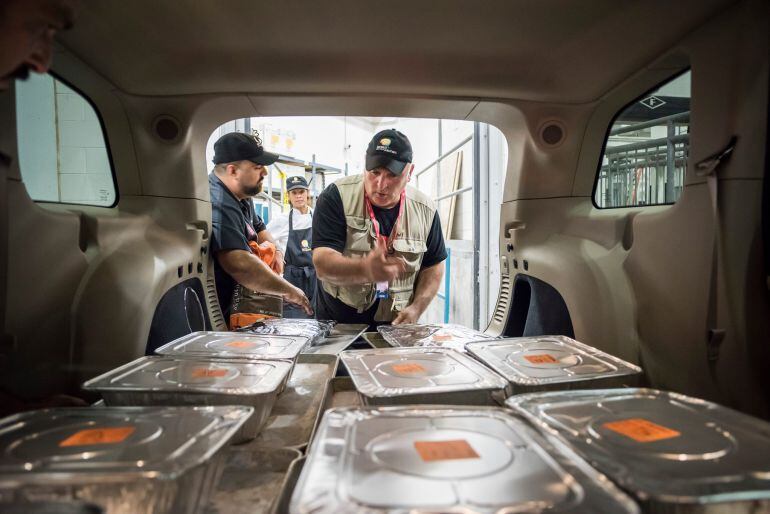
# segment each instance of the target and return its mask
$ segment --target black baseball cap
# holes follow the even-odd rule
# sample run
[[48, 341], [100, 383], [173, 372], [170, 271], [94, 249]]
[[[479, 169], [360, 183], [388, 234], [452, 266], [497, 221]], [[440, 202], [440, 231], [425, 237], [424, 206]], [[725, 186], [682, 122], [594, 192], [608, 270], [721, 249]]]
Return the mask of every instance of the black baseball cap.
[[214, 151], [213, 164], [221, 164], [247, 160], [257, 164], [266, 166], [274, 163], [278, 160], [279, 156], [273, 153], [265, 151], [257, 137], [244, 133], [232, 132], [222, 136], [214, 143]]
[[388, 129], [379, 132], [374, 136], [367, 147], [365, 164], [366, 170], [372, 170], [379, 167], [385, 167], [393, 173], [400, 176], [407, 164], [412, 162], [413, 156], [412, 147], [407, 137], [402, 133], [394, 129]]
[[291, 177], [287, 177], [286, 182], [286, 186], [288, 192], [295, 189], [309, 189], [308, 183], [304, 177], [300, 176], [293, 176]]

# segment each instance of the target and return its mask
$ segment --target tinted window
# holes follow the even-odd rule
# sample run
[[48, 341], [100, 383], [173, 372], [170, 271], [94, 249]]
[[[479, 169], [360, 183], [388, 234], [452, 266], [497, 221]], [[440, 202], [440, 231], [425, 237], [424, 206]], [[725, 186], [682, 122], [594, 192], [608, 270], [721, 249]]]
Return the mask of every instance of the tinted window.
[[604, 208], [667, 204], [674, 204], [681, 195], [689, 148], [690, 98], [690, 71], [676, 77], [653, 91], [642, 96], [626, 107], [617, 115], [609, 131], [595, 187], [594, 200], [597, 207]]

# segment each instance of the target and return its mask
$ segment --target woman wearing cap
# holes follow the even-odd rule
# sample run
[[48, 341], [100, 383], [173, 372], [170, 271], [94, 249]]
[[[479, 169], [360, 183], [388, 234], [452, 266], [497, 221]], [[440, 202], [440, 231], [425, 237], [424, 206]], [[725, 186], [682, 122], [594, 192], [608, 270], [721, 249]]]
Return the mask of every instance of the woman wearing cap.
[[[309, 205], [309, 193], [308, 184], [305, 178], [300, 176], [295, 176], [286, 178], [286, 186], [291, 206], [290, 213], [276, 216], [267, 226], [268, 231], [272, 234], [285, 259], [284, 278], [289, 282], [303, 291], [312, 304], [316, 288], [316, 274], [312, 259], [312, 210]], [[284, 317], [291, 318], [304, 318], [308, 317], [302, 309], [296, 308], [292, 305], [286, 305], [284, 309]]]

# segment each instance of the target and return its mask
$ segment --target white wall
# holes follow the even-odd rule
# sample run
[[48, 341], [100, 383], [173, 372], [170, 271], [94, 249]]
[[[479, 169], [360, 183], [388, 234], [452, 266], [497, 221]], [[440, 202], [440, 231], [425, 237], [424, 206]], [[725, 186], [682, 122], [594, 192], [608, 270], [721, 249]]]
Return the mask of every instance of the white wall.
[[59, 201], [56, 143], [55, 110], [53, 78], [46, 75], [32, 74], [26, 82], [17, 82], [16, 90], [19, 163], [24, 183], [31, 198], [43, 201]]

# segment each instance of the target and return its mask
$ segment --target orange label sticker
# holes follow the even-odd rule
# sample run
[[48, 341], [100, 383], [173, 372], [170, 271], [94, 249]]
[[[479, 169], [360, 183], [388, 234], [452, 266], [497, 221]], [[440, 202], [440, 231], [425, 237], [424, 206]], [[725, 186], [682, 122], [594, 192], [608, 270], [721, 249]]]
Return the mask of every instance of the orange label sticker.
[[135, 431], [134, 427], [126, 426], [128, 427], [119, 427], [95, 429], [87, 429], [78, 431], [59, 443], [59, 447], [84, 446], [106, 444], [115, 444], [123, 441]]
[[679, 432], [641, 418], [630, 418], [632, 419], [621, 420], [613, 422], [604, 423], [603, 427], [630, 438], [635, 441], [643, 443], [678, 437], [682, 434]]
[[551, 364], [559, 362], [552, 355], [546, 354], [537, 354], [533, 355], [525, 355], [524, 358], [533, 364]]
[[447, 460], [466, 459], [475, 459], [480, 458], [479, 456], [466, 440], [458, 439], [460, 440], [430, 441], [415, 441], [414, 446], [423, 461], [427, 462]]
[[254, 347], [255, 343], [247, 341], [231, 341], [224, 346], [226, 346], [234, 348], [249, 348]]
[[204, 368], [194, 368], [192, 372], [192, 378], [219, 378], [224, 377], [227, 373], [228, 369], [216, 369]]
[[432, 336], [432, 339], [437, 342], [442, 342], [451, 341], [454, 337], [450, 334], [436, 334]]
[[397, 373], [402, 374], [414, 374], [421, 373], [426, 371], [424, 367], [419, 364], [415, 363], [405, 363], [401, 364], [396, 364], [392, 365], [392, 369]]

